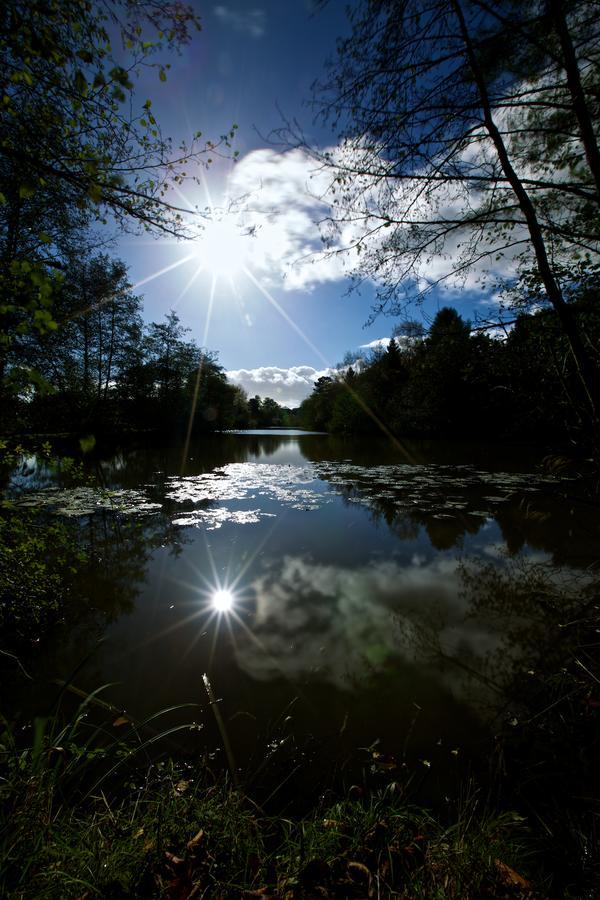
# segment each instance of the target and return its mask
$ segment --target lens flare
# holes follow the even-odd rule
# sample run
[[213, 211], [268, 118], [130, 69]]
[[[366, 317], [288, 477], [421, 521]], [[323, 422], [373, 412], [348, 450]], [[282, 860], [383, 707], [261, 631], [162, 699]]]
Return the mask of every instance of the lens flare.
[[218, 612], [223, 613], [228, 612], [232, 609], [234, 601], [233, 594], [228, 590], [222, 589], [215, 592], [212, 597], [211, 603], [213, 608]]

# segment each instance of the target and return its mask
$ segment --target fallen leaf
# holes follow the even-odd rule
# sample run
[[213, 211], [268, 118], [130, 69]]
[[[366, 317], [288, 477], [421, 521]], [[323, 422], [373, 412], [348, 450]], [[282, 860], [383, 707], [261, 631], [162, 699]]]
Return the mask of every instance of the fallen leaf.
[[370, 881], [371, 877], [371, 873], [367, 866], [357, 861], [349, 861], [348, 864], [348, 869], [351, 869], [364, 876]]
[[190, 783], [189, 781], [181, 780], [176, 784], [174, 789], [176, 793], [180, 795], [184, 793], [188, 790]]
[[204, 830], [200, 829], [197, 833], [187, 844], [188, 850], [193, 850], [197, 848], [203, 839], [204, 835]]
[[509, 866], [498, 859], [497, 858], [494, 862], [497, 869], [505, 885], [515, 886], [529, 890], [532, 890], [532, 884], [528, 880], [524, 878]]
[[113, 721], [113, 727], [117, 727], [125, 725], [130, 724], [130, 720], [126, 716], [122, 715], [118, 717]]

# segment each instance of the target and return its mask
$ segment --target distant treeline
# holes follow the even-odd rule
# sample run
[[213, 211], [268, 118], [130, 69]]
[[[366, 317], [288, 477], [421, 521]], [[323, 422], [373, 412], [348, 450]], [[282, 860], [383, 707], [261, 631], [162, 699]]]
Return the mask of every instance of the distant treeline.
[[[567, 343], [552, 309], [519, 315], [502, 339], [489, 336], [485, 330], [475, 330], [451, 307], [439, 310], [427, 335], [390, 340], [388, 347], [372, 354], [371, 359], [343, 367], [338, 378], [322, 377], [298, 411], [298, 422], [305, 427], [336, 432], [363, 433], [386, 431], [413, 436], [560, 440], [576, 435], [580, 425], [573, 394], [578, 388]], [[600, 341], [600, 316], [594, 306], [595, 299], [588, 290], [573, 304], [582, 334], [598, 360]]]
[[51, 327], [14, 329], [0, 386], [0, 432], [21, 434], [71, 432], [108, 433], [149, 429], [171, 433], [202, 432], [236, 428], [263, 427], [289, 424], [290, 412], [270, 399], [248, 398], [242, 389], [228, 382], [215, 353], [200, 347], [189, 338], [177, 315], [171, 311], [162, 322], [145, 325], [141, 317], [142, 299], [131, 291], [124, 264], [103, 255], [72, 264], [59, 288], [54, 291]]
[[[409, 436], [563, 440], [578, 437], [580, 404], [575, 401], [580, 387], [567, 341], [552, 309], [519, 315], [500, 339], [470, 325], [452, 307], [441, 308], [427, 333], [409, 322], [389, 344], [366, 359], [350, 356], [333, 377], [322, 377], [299, 409], [289, 410], [270, 398], [248, 397], [240, 387], [229, 383], [215, 353], [190, 340], [176, 313], [171, 311], [161, 323], [143, 324], [141, 298], [132, 292], [124, 263], [104, 255], [83, 257], [72, 261], [66, 274], [53, 291], [52, 318], [37, 328], [14, 323], [12, 339], [4, 348], [4, 365], [0, 382], [0, 434], [80, 432], [103, 433], [148, 430], [185, 434], [232, 429], [292, 426], [341, 433], [390, 433]], [[592, 358], [599, 360], [600, 319], [594, 290], [582, 291], [572, 306]]]

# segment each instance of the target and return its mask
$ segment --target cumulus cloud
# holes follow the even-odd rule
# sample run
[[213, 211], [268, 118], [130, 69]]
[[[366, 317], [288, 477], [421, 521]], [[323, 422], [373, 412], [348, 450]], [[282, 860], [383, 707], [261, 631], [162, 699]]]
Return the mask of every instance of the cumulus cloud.
[[[239, 198], [236, 214], [240, 228], [248, 233], [248, 264], [266, 285], [291, 290], [313, 291], [318, 285], [344, 280], [366, 262], [368, 275], [373, 283], [398, 277], [398, 262], [392, 254], [381, 270], [371, 264], [391, 232], [381, 227], [381, 219], [376, 217], [380, 179], [363, 176], [354, 178], [354, 188], [358, 196], [357, 205], [348, 210], [347, 221], [337, 221], [335, 227], [330, 225], [335, 194], [334, 169], [323, 165], [301, 147], [282, 152], [269, 147], [252, 151], [238, 161], [231, 174], [228, 191], [230, 197]], [[519, 246], [495, 259], [485, 254], [475, 265], [459, 271], [469, 240], [468, 230], [456, 229], [442, 243], [432, 241], [431, 254], [421, 258], [410, 271], [409, 280], [421, 290], [438, 281], [451, 295], [466, 290], [481, 290], [481, 279], [487, 271], [497, 279], [514, 272]], [[467, 186], [442, 183], [436, 187], [432, 201], [415, 200], [416, 184], [409, 180], [388, 188], [387, 200], [393, 208], [411, 210], [411, 221], [393, 225], [396, 235], [409, 232], [412, 220], [456, 219], [463, 214], [464, 207], [474, 200]], [[362, 149], [340, 144], [324, 150], [332, 160], [360, 169]], [[356, 250], [358, 241], [363, 243], [362, 252]]]
[[[515, 225], [505, 239], [493, 232], [473, 230], [468, 213], [485, 206], [487, 194], [472, 182], [441, 178], [423, 191], [422, 172], [406, 178], [390, 179], [383, 177], [391, 165], [383, 148], [379, 157], [372, 144], [357, 139], [322, 148], [316, 155], [299, 146], [282, 152], [271, 147], [253, 150], [238, 161], [231, 174], [227, 194], [237, 202], [235, 214], [248, 237], [248, 264], [265, 285], [290, 290], [310, 291], [323, 284], [341, 281], [356, 272], [376, 286], [398, 282], [410, 293], [427, 290], [434, 285], [447, 292], [452, 303], [467, 289], [497, 304], [499, 297], [490, 286], [514, 277], [531, 249], [526, 227], [515, 212]], [[496, 152], [484, 131], [480, 132], [452, 163], [478, 176], [487, 177], [495, 166]], [[238, 28], [247, 15], [219, 5], [220, 17]], [[506, 198], [509, 216], [514, 205], [509, 187], [501, 184], [499, 202]], [[337, 179], [338, 167], [350, 173], [345, 183]], [[508, 112], [500, 110], [497, 121], [506, 124]], [[521, 176], [536, 175], [522, 166]], [[415, 241], [422, 247], [420, 253], [414, 250]], [[395, 299], [401, 303], [403, 295], [398, 291]], [[466, 217], [467, 223], [463, 228], [457, 224]], [[342, 194], [343, 204], [335, 206]]]
[[245, 33], [256, 39], [260, 38], [264, 35], [266, 27], [266, 18], [265, 11], [258, 7], [244, 10], [240, 10], [220, 4], [214, 7], [213, 11], [215, 15], [223, 24], [231, 27], [235, 30]]
[[251, 396], [270, 397], [283, 406], [292, 407], [297, 407], [312, 391], [314, 384], [320, 377], [333, 375], [333, 369], [317, 370], [310, 366], [294, 366], [286, 368], [271, 366], [264, 366], [253, 369], [243, 369], [226, 371], [226, 377], [233, 383], [241, 387]]
[[491, 328], [486, 328], [483, 333], [493, 340], [502, 341], [500, 342], [507, 340], [509, 332], [513, 330], [514, 326], [511, 322], [510, 324]]
[[[330, 214], [329, 194], [330, 176], [304, 150], [296, 149], [282, 153], [272, 149], [254, 150], [241, 159], [232, 170], [228, 188], [230, 196], [241, 199], [236, 214], [241, 229], [249, 233], [247, 252], [248, 263], [253, 272], [268, 286], [292, 290], [311, 291], [319, 285], [342, 280], [348, 277], [356, 260], [354, 253], [340, 254], [325, 253], [318, 223]], [[348, 228], [339, 238], [340, 247], [352, 241]]]

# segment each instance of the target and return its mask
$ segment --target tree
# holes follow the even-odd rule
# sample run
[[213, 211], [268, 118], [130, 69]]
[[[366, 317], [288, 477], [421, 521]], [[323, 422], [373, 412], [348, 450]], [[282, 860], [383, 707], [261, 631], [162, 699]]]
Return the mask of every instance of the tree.
[[261, 413], [263, 426], [267, 427], [280, 426], [283, 424], [283, 409], [275, 400], [269, 397], [265, 397], [262, 403]]
[[468, 342], [471, 330], [469, 322], [465, 322], [453, 307], [443, 307], [438, 312], [435, 317], [429, 330], [429, 347], [442, 344], [443, 342], [462, 343]]
[[[78, 204], [100, 214], [108, 212], [121, 224], [136, 222], [147, 228], [179, 233], [183, 218], [168, 194], [170, 183], [180, 183], [186, 176], [185, 169], [202, 160], [214, 144], [200, 141], [199, 131], [192, 145], [174, 148], [171, 140], [163, 136], [147, 99], [137, 110], [131, 100], [135, 77], [145, 67], [156, 66], [161, 80], [166, 80], [167, 65], [155, 60], [162, 50], [176, 50], [190, 39], [191, 30], [201, 26], [191, 7], [181, 2], [165, 4], [150, 0], [106, 0], [97, 4], [84, 0], [62, 0], [54, 3], [43, 0], [9, 0], [0, 19], [3, 103], [0, 118], [1, 131], [0, 158], [17, 165], [21, 175], [16, 187], [24, 199], [53, 182], [76, 194]], [[113, 49], [114, 42], [123, 44], [123, 51]]]
[[37, 372], [45, 388], [41, 394], [53, 393], [54, 401], [40, 397], [40, 389], [31, 401], [31, 416], [55, 417], [54, 426], [76, 423], [78, 427], [106, 422], [110, 417], [109, 408], [122, 393], [125, 374], [136, 356], [142, 334], [141, 298], [131, 293], [125, 265], [104, 255], [88, 259], [84, 256], [70, 258], [66, 276], [54, 293], [53, 315], [58, 327], [41, 332], [37, 329], [25, 331], [11, 342], [8, 361], [12, 371], [22, 367]]
[[598, 141], [598, 62], [600, 51], [598, 10], [591, 0], [552, 0], [532, 7], [512, 0], [491, 4], [484, 0], [362, 0], [351, 13], [352, 34], [338, 42], [338, 55], [327, 82], [316, 85], [315, 103], [340, 136], [339, 150], [314, 153], [331, 172], [334, 209], [324, 235], [333, 242], [342, 227], [356, 236], [341, 252], [351, 249], [358, 255], [357, 279], [371, 278], [380, 284], [377, 308], [400, 312], [444, 281], [464, 278], [475, 271], [483, 278], [499, 278], [498, 262], [511, 262], [510, 283], [520, 276], [520, 291], [550, 304], [568, 341], [579, 402], [589, 423], [598, 426], [598, 370], [569, 301], [572, 290], [598, 272], [600, 191]]
[[301, 422], [310, 428], [318, 430], [327, 430], [331, 418], [334, 402], [340, 390], [339, 383], [328, 376], [322, 376], [316, 382], [310, 396], [303, 401], [300, 407], [299, 417]]
[[[201, 26], [192, 8], [182, 2], [162, 3], [157, 0], [7, 0], [0, 14], [0, 381], [5, 390], [9, 379], [7, 355], [14, 336], [29, 328], [43, 333], [55, 327], [51, 302], [68, 262], [68, 243], [74, 235], [80, 242], [83, 230], [95, 222], [182, 236], [189, 227], [171, 189], [193, 178], [199, 164], [208, 165], [221, 144], [229, 144], [235, 129], [216, 143], [204, 140], [197, 131], [190, 146], [177, 146], [162, 134], [149, 99], [136, 104], [133, 92], [136, 76], [147, 67], [155, 67], [162, 82], [168, 77], [162, 52], [175, 51], [189, 41], [192, 31]], [[192, 230], [198, 231], [198, 221], [192, 223]]]
[[475, 341], [470, 335], [470, 325], [452, 307], [444, 307], [438, 311], [429, 330], [429, 336], [417, 353], [412, 381], [411, 402], [416, 411], [415, 419], [419, 420], [430, 433], [464, 434], [470, 421], [476, 420], [479, 410], [471, 401], [472, 393], [472, 368], [470, 364]]
[[256, 395], [248, 400], [248, 410], [250, 418], [250, 426], [256, 428], [262, 424], [262, 401], [259, 395]]
[[156, 400], [161, 414], [171, 418], [177, 410], [182, 392], [196, 370], [200, 361], [198, 357], [198, 347], [184, 338], [190, 329], [181, 325], [179, 318], [172, 309], [165, 317], [165, 321], [160, 323], [151, 323], [148, 327], [144, 340], [144, 358], [146, 367], [151, 374], [151, 397]]
[[142, 387], [143, 395], [139, 397], [134, 414], [141, 425], [167, 431], [187, 432], [188, 440], [193, 432], [221, 430], [245, 424], [247, 417], [245, 394], [227, 381], [223, 368], [217, 363], [217, 354], [200, 347], [185, 338], [189, 329], [182, 326], [176, 313], [171, 311], [162, 323], [151, 323], [148, 327], [143, 341], [142, 369], [137, 371], [138, 384]]

